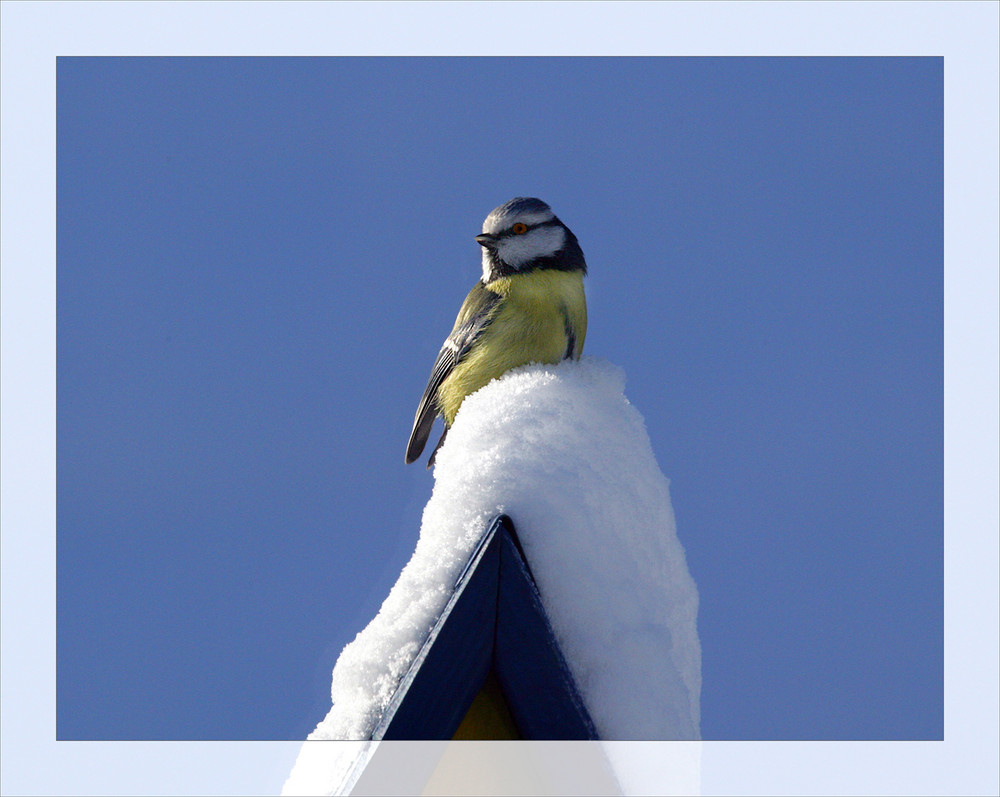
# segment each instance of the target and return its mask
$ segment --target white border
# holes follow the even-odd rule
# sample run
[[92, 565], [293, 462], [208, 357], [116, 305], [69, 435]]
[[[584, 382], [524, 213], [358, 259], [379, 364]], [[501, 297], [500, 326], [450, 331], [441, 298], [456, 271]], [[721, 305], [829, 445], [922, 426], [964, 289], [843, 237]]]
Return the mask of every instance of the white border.
[[[55, 742], [55, 60], [60, 55], [937, 55], [945, 58], [946, 207], [945, 356], [946, 688], [945, 741], [913, 743], [702, 743], [703, 794], [996, 794], [998, 790], [998, 430], [998, 94], [998, 4], [994, 2], [575, 3], [21, 2], [2, 2], [2, 242], [2, 550], [2, 791], [7, 794], [277, 794], [300, 747], [295, 742], [88, 743]], [[631, 747], [637, 773], [645, 768], [649, 794], [661, 790], [663, 749], [658, 742]]]

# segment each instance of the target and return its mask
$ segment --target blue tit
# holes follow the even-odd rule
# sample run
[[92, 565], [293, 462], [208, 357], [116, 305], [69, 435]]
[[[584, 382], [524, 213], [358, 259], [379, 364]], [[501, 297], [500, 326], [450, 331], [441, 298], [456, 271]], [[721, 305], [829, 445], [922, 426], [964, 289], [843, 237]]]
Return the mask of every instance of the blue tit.
[[427, 463], [430, 468], [465, 398], [514, 367], [534, 363], [557, 363], [566, 358], [580, 358], [588, 324], [583, 278], [588, 269], [576, 236], [553, 213], [549, 206], [537, 198], [515, 198], [495, 208], [485, 219], [481, 234], [474, 238], [482, 247], [482, 276], [466, 297], [452, 330], [442, 346], [417, 409], [405, 456], [407, 465], [417, 459], [424, 449], [436, 416], [444, 416], [445, 429]]

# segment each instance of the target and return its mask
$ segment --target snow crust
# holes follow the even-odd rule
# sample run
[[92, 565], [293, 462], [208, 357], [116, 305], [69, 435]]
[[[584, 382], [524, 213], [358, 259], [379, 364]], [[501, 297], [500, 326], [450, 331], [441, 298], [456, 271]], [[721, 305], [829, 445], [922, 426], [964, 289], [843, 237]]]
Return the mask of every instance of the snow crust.
[[[606, 361], [589, 357], [556, 365], [532, 365], [512, 370], [466, 399], [436, 460], [433, 493], [425, 508], [417, 548], [373, 621], [342, 651], [332, 674], [332, 708], [308, 739], [366, 740], [445, 604], [468, 556], [494, 516], [506, 512], [515, 524], [557, 638], [602, 740], [694, 740], [700, 738], [701, 651], [696, 628], [698, 595], [677, 536], [667, 480], [658, 467], [642, 417], [624, 395], [624, 372]], [[322, 763], [304, 749], [285, 793], [332, 793], [344, 764]]]

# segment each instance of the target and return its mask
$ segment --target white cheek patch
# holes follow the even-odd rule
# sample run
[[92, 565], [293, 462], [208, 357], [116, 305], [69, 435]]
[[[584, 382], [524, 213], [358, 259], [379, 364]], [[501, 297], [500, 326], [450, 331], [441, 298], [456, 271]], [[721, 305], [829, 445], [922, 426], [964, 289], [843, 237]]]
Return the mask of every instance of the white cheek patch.
[[536, 228], [522, 235], [511, 235], [502, 239], [498, 251], [499, 258], [514, 268], [519, 268], [537, 258], [552, 255], [561, 249], [565, 242], [565, 233], [563, 227], [556, 225], [550, 225]]

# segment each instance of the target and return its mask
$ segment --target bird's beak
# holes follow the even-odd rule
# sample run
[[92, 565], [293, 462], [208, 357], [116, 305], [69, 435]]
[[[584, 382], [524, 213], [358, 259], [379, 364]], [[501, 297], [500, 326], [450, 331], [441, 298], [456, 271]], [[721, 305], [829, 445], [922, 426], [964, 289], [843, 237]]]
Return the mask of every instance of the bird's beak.
[[497, 241], [497, 237], [491, 234], [483, 233], [482, 234], [475, 236], [475, 241], [484, 247], [491, 249], [495, 248]]

